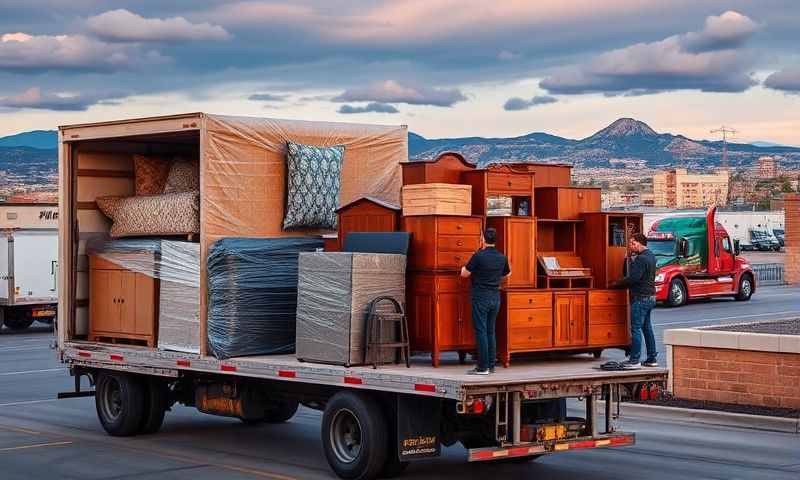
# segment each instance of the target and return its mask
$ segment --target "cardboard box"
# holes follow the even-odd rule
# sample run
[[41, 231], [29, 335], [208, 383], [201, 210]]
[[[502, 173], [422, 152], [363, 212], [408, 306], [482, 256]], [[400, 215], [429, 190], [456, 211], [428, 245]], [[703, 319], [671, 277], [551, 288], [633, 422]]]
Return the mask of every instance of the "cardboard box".
[[[296, 358], [306, 361], [351, 366], [365, 363], [365, 357], [367, 318], [370, 302], [378, 296], [391, 296], [403, 305], [405, 301], [405, 255], [337, 252], [300, 253], [299, 268], [296, 342]], [[396, 349], [382, 349], [381, 362], [391, 362], [395, 360]], [[387, 326], [383, 336], [383, 341], [397, 341], [400, 337]], [[387, 302], [382, 307], [381, 311], [393, 311]]]
[[472, 214], [471, 195], [472, 186], [466, 185], [435, 183], [426, 184], [407, 185], [402, 188], [402, 207], [404, 216], [431, 215], [447, 215], [468, 216]]

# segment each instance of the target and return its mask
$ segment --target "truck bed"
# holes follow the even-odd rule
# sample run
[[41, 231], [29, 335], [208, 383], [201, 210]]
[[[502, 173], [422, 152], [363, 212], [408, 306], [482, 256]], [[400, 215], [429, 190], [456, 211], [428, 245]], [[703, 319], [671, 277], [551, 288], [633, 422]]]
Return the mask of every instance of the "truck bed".
[[668, 371], [662, 368], [652, 368], [630, 371], [603, 371], [597, 367], [608, 359], [579, 355], [549, 359], [512, 361], [510, 368], [498, 367], [496, 374], [485, 376], [466, 375], [469, 365], [460, 365], [456, 359], [449, 361], [445, 359], [439, 368], [431, 367], [429, 357], [414, 357], [409, 368], [404, 365], [384, 365], [374, 369], [370, 366], [347, 367], [298, 361], [293, 354], [239, 357], [224, 360], [187, 353], [163, 351], [141, 347], [75, 341], [67, 343], [60, 353], [62, 360], [70, 365], [121, 370], [172, 377], [177, 377], [183, 371], [202, 372], [300, 383], [329, 385], [432, 396], [462, 401], [471, 395], [501, 391], [511, 392], [516, 391], [523, 392], [525, 398], [555, 398], [563, 396], [578, 396], [604, 385], [643, 382], [664, 382]]

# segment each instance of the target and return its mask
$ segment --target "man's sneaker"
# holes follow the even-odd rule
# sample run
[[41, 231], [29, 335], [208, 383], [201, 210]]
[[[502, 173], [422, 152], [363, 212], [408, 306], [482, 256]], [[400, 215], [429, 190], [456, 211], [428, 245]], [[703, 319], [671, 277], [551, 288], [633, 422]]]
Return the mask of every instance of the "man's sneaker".
[[627, 360], [623, 362], [621, 364], [623, 370], [636, 370], [641, 369], [641, 363], [638, 361]]
[[658, 367], [658, 363], [657, 360], [653, 359], [654, 360], [647, 360], [641, 364], [643, 365], [641, 366], [648, 367]]
[[495, 367], [490, 367], [489, 369], [489, 373], [492, 374], [496, 373], [495, 372]]
[[481, 370], [477, 368], [468, 371], [467, 374], [470, 375], [489, 375], [490, 373], [489, 369], [485, 370]]

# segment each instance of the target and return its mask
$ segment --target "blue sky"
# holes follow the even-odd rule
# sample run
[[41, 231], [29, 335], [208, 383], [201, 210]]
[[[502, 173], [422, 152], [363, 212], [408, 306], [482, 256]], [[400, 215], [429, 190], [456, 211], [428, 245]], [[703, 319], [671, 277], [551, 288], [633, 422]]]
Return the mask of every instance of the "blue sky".
[[797, 43], [800, 3], [795, 0], [731, 1], [571, 0], [496, 0], [234, 1], [200, 0], [190, 1], [0, 0], [0, 135], [73, 123], [194, 111], [248, 115], [408, 125], [414, 131], [429, 137], [466, 136], [511, 136], [540, 130], [578, 139], [589, 135], [619, 117], [628, 116], [645, 121], [658, 131], [686, 134], [694, 138], [715, 138], [709, 131], [724, 123], [739, 130], [738, 141], [766, 140], [800, 146], [800, 48]]

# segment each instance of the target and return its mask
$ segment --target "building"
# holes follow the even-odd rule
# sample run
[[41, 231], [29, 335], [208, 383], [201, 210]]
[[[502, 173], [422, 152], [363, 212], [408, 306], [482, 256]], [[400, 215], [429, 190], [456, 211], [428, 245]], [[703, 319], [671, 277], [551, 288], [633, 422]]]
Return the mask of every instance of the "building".
[[679, 168], [657, 174], [653, 178], [654, 206], [683, 209], [688, 208], [704, 208], [711, 205], [723, 206], [727, 204], [729, 184], [729, 175], [727, 171], [722, 171], [712, 174], [693, 174], [684, 169]]
[[779, 176], [779, 163], [777, 157], [767, 156], [763, 156], [758, 159], [754, 169], [755, 177], [761, 179], [771, 179]]
[[605, 190], [601, 192], [602, 209], [621, 208], [629, 208], [641, 206], [641, 194], [638, 192], [624, 192], [616, 190], [611, 190], [605, 191]]

